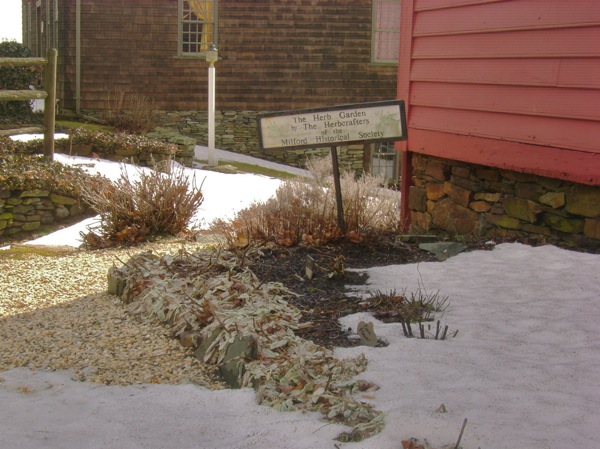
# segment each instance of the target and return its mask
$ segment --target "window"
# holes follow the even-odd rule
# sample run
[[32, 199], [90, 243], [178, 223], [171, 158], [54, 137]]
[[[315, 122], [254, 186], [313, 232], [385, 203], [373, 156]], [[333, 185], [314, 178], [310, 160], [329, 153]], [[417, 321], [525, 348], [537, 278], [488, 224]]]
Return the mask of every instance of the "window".
[[180, 33], [179, 54], [186, 56], [201, 56], [209, 47], [211, 43], [216, 43], [216, 0], [211, 0], [207, 1], [201, 0], [179, 0]]
[[373, 0], [373, 26], [372, 49], [372, 60], [376, 63], [398, 63], [400, 34], [400, 30], [401, 0]]

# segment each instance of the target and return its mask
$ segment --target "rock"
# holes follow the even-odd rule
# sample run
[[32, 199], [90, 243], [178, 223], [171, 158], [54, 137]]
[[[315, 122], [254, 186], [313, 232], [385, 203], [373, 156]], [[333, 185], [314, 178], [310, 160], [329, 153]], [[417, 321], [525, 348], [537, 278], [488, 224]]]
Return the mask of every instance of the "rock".
[[66, 207], [62, 206], [57, 206], [55, 210], [55, 214], [56, 218], [61, 219], [66, 218], [70, 215], [69, 211]]
[[377, 337], [374, 331], [374, 326], [372, 322], [367, 322], [362, 321], [358, 323], [357, 329], [357, 333], [361, 340], [361, 345], [373, 347], [377, 346]]
[[196, 348], [199, 344], [201, 340], [201, 337], [199, 333], [191, 331], [185, 331], [180, 334], [179, 338], [180, 342], [183, 347]]
[[568, 233], [579, 233], [583, 232], [584, 226], [584, 220], [576, 218], [567, 218], [557, 215], [547, 213], [544, 216], [544, 223], [551, 227], [553, 229], [561, 232]]
[[443, 261], [464, 251], [468, 248], [464, 245], [457, 242], [436, 242], [434, 243], [423, 243], [419, 245], [419, 248], [434, 254], [438, 260]]
[[108, 272], [107, 280], [108, 282], [108, 293], [112, 294], [119, 297], [123, 294], [125, 288], [127, 283], [127, 278], [125, 272], [121, 269], [115, 267], [111, 267]]
[[409, 234], [405, 234], [407, 235], [402, 235], [398, 238], [401, 242], [414, 243], [422, 243], [438, 241], [439, 237], [434, 235], [425, 235]]
[[49, 196], [49, 198], [54, 204], [59, 205], [65, 206], [67, 205], [71, 206], [77, 203], [77, 200], [73, 198], [62, 195], [51, 193]]
[[[250, 336], [246, 336], [239, 334], [227, 348], [223, 359], [219, 367], [219, 371], [225, 382], [232, 388], [240, 388], [240, 380], [245, 370], [245, 362], [257, 359], [258, 351], [257, 344], [255, 338]], [[194, 354], [195, 357], [203, 361], [208, 350], [213, 343], [223, 331], [222, 329], [216, 329], [209, 337], [204, 339], [200, 344]]]
[[562, 207], [565, 203], [565, 192], [548, 192], [539, 198], [540, 203], [551, 207], [555, 209]]
[[426, 207], [427, 197], [425, 189], [413, 186], [411, 186], [409, 192], [409, 209], [417, 211], [425, 211]]
[[245, 361], [256, 360], [258, 353], [256, 340], [250, 336], [238, 336], [229, 346], [224, 357], [222, 366], [220, 366], [219, 370], [225, 381], [229, 385], [233, 388], [241, 388], [240, 380], [245, 371]]
[[453, 234], [466, 235], [478, 234], [480, 229], [479, 220], [479, 214], [467, 208], [457, 204], [447, 197], [436, 203], [436, 207], [432, 213], [433, 224], [439, 228]]
[[541, 206], [533, 201], [516, 197], [508, 197], [503, 200], [503, 204], [506, 214], [511, 217], [534, 223], [537, 221], [538, 216], [541, 212]]
[[48, 197], [50, 193], [49, 191], [38, 189], [33, 189], [35, 190], [30, 190], [24, 191], [20, 194], [20, 198], [33, 198]]
[[591, 238], [595, 239], [600, 240], [600, 220], [590, 219], [585, 219], [584, 228], [584, 235]]
[[520, 229], [522, 223], [518, 219], [501, 214], [488, 213], [485, 216], [486, 221], [492, 224], [503, 228], [512, 229]]
[[566, 189], [566, 204], [565, 208], [569, 213], [589, 218], [600, 218], [600, 187], [596, 186], [578, 185], [574, 185]]
[[28, 222], [24, 223], [21, 229], [24, 231], [32, 231], [40, 228], [41, 227], [41, 223], [38, 221], [34, 221], [36, 222]]

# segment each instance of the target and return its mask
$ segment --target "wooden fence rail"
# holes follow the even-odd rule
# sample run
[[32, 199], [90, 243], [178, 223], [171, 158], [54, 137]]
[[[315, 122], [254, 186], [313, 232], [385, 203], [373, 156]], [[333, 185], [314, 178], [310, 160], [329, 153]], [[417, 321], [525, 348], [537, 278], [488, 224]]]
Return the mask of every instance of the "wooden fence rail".
[[[55, 111], [56, 107], [56, 89], [57, 55], [58, 53], [56, 49], [48, 49], [46, 58], [0, 58], [0, 67], [8, 67], [12, 68], [19, 67], [44, 66], [45, 70], [44, 81], [44, 90], [0, 90], [0, 101], [23, 101], [39, 99], [44, 99], [44, 126], [42, 129], [44, 133], [44, 156], [47, 160], [52, 161], [54, 156]], [[40, 128], [26, 128], [18, 129], [4, 130], [0, 131], [0, 135], [11, 135], [34, 130], [40, 130]]]

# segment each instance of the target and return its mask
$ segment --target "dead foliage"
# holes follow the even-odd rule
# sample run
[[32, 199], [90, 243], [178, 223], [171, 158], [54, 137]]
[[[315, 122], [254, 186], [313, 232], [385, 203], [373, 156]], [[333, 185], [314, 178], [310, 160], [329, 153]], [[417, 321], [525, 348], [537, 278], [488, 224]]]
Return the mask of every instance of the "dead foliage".
[[121, 91], [113, 91], [109, 93], [105, 108], [105, 120], [117, 130], [135, 134], [142, 134], [152, 130], [155, 126], [156, 104], [155, 100], [149, 97], [136, 93]]
[[100, 224], [89, 228], [87, 233], [81, 233], [85, 243], [92, 248], [100, 248], [121, 245], [133, 245], [147, 240], [149, 236], [160, 234], [176, 235], [186, 230], [190, 220], [203, 202], [202, 188], [189, 187], [194, 185], [184, 168], [178, 167], [172, 168], [167, 174], [154, 170], [138, 167], [132, 168], [138, 173], [128, 173], [126, 166], [122, 164], [120, 178], [114, 182], [107, 181], [81, 185], [84, 198], [100, 215]]
[[381, 233], [395, 231], [397, 227], [399, 212], [399, 195], [383, 186], [383, 178], [365, 174], [357, 179], [354, 172], [348, 171], [341, 172], [341, 185], [346, 232], [342, 232], [338, 224], [331, 156], [324, 158], [311, 160], [306, 166], [313, 177], [307, 179], [297, 178], [285, 181], [276, 192], [275, 196], [264, 203], [256, 204], [242, 211], [230, 222], [219, 220], [213, 223], [213, 229], [224, 234], [230, 246], [244, 247], [250, 243], [273, 243], [280, 246], [288, 247], [299, 245], [321, 246], [336, 241], [344, 240], [356, 243], [375, 238]]

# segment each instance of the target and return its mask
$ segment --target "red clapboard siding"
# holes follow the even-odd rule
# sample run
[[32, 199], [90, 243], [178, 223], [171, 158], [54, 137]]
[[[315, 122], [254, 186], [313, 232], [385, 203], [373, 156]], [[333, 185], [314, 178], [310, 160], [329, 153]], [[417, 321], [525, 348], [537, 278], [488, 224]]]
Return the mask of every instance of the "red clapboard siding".
[[515, 114], [564, 118], [575, 118], [600, 121], [600, 90], [584, 89], [573, 90], [548, 87], [539, 87], [488, 85], [461, 84], [449, 85], [445, 83], [415, 83], [410, 96], [412, 106], [424, 106], [439, 107], [489, 112], [500, 112]]
[[434, 9], [447, 8], [459, 6], [463, 6], [483, 4], [490, 3], [502, 2], [506, 0], [418, 0], [414, 1], [414, 0], [410, 2], [415, 4], [415, 11], [424, 11]]
[[478, 84], [489, 84], [531, 86], [549, 86], [600, 89], [600, 59], [580, 58], [540, 58], [530, 59], [508, 58], [504, 59], [464, 59], [432, 60], [422, 59], [413, 61], [410, 76], [410, 81], [427, 81], [450, 82]]
[[576, 5], [564, 0], [544, 0], [544, 8], [541, 12], [538, 7], [540, 0], [523, 0], [511, 2], [511, 7], [507, 8], [505, 4], [497, 3], [481, 4], [476, 6], [476, 14], [474, 8], [459, 8], [425, 11], [417, 15], [415, 25], [414, 36], [421, 36], [445, 34], [454, 34], [501, 31], [525, 29], [525, 30], [571, 26], [581, 26], [595, 24], [600, 24], [600, 2], [596, 0], [589, 0]]
[[402, 9], [401, 49], [398, 76], [398, 96], [407, 103], [408, 141], [398, 148], [457, 160], [542, 174], [589, 184], [599, 184], [600, 175], [600, 0], [524, 0], [502, 1], [468, 0], [403, 0]]
[[[550, 147], [567, 148], [600, 153], [600, 122], [557, 118], [540, 117], [477, 111], [453, 110], [424, 107], [413, 107], [412, 114], [408, 117], [409, 135], [412, 129], [427, 129], [441, 131], [454, 134], [461, 134], [506, 140]], [[443, 148], [438, 149], [443, 152]]]
[[[585, 184], [600, 185], [600, 154], [556, 148], [550, 148], [509, 141], [415, 129], [411, 129], [410, 133], [411, 145], [411, 150], [420, 153], [484, 165], [489, 165], [506, 169], [536, 174], [548, 177], [562, 179]], [[439, 148], [443, 148], [443, 155], [440, 154]]]
[[600, 57], [600, 26], [593, 27], [567, 28], [490, 33], [425, 37], [415, 39], [412, 54], [412, 59], [451, 58], [480, 58], [547, 57]]

